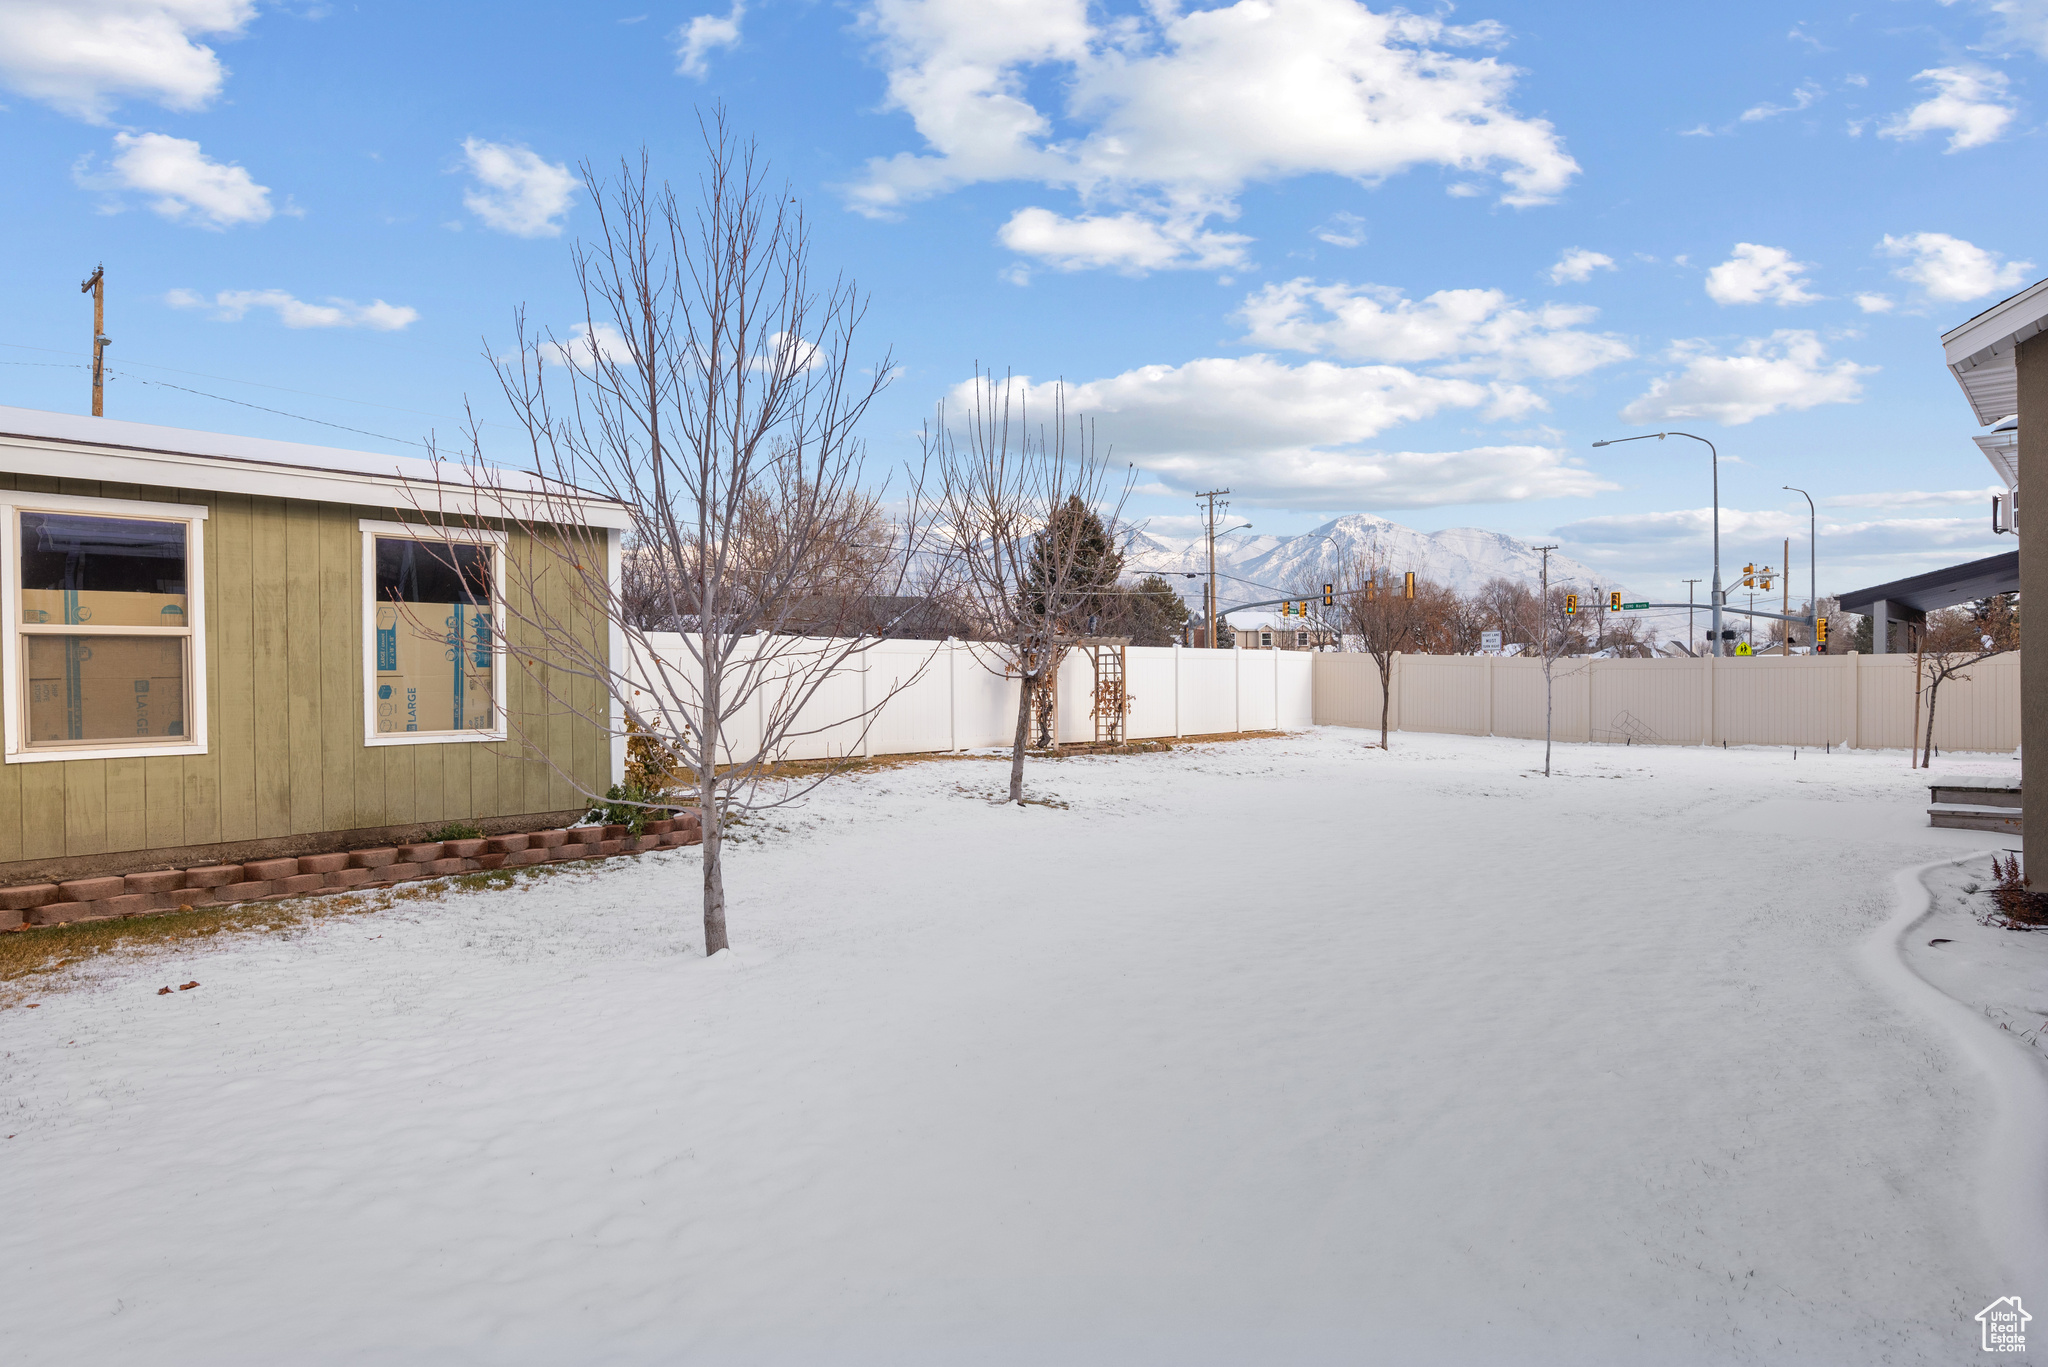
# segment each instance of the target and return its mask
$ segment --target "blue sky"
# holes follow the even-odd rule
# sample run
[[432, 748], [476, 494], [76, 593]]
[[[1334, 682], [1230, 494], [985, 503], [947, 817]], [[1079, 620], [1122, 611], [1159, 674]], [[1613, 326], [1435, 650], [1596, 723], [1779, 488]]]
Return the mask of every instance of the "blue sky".
[[1867, 6], [1479, 4], [1410, 12], [1329, 0], [1087, 6], [1062, 0], [764, 0], [680, 6], [267, 5], [238, 0], [0, 0], [9, 250], [0, 259], [0, 403], [83, 413], [90, 312], [76, 284], [99, 261], [109, 272], [110, 416], [372, 449], [455, 431], [465, 397], [502, 422], [484, 352], [507, 342], [514, 307], [560, 327], [577, 317], [568, 251], [593, 220], [572, 171], [648, 146], [658, 172], [688, 182], [699, 156], [694, 109], [722, 99], [811, 209], [817, 258], [873, 294], [867, 339], [901, 368], [866, 432], [879, 461], [908, 456], [918, 422], [980, 363], [1068, 388], [1140, 477], [1129, 511], [1164, 536], [1193, 532], [1191, 491], [1225, 484], [1260, 531], [1302, 531], [1341, 512], [1371, 511], [1423, 529], [1471, 524], [1550, 541], [1640, 591], [1663, 593], [1705, 570], [1705, 448], [1675, 440], [1592, 450], [1592, 440], [1673, 426], [1710, 436], [1722, 449], [1724, 563], [1806, 557], [1804, 485], [1821, 501], [1823, 593], [2006, 548], [1988, 533], [1990, 476], [1937, 334], [2042, 274], [2040, 139], [2030, 94], [2048, 47], [2048, 0], [1882, 0]]

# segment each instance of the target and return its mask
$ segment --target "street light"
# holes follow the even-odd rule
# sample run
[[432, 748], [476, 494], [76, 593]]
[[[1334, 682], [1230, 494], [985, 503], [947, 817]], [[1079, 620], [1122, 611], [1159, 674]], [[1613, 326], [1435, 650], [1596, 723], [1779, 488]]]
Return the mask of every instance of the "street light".
[[1810, 604], [1814, 637], [1812, 648], [1817, 651], [1819, 646], [1818, 605], [1816, 572], [1817, 560], [1817, 517], [1811, 495], [1807, 491], [1791, 486], [1781, 486], [1784, 490], [1802, 493], [1809, 503], [1810, 521], [1809, 545], [1810, 549], [1810, 574], [1809, 578]]
[[1661, 440], [1668, 436], [1680, 436], [1701, 441], [1709, 446], [1712, 466], [1713, 512], [1713, 580], [1710, 602], [1713, 655], [1722, 655], [1722, 609], [1724, 596], [1719, 557], [1718, 453], [1712, 442], [1695, 434], [1674, 431], [1642, 435], [1626, 438], [1592, 442], [1593, 447], [1603, 447], [1628, 441], [1655, 438]]

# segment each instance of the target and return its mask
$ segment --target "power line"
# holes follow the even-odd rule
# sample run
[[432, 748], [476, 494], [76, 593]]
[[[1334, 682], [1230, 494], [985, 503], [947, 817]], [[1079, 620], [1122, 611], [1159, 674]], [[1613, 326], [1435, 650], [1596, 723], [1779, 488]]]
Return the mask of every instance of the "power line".
[[113, 377], [126, 379], [139, 384], [163, 387], [252, 409], [395, 443], [431, 450], [427, 443], [416, 440], [399, 438], [349, 426], [202, 391], [164, 381], [131, 375], [117, 375]]

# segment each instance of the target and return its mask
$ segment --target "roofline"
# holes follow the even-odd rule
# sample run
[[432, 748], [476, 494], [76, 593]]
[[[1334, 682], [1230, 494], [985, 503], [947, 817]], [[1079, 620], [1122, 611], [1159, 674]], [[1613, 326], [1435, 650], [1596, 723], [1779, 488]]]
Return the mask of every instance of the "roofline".
[[[0, 431], [0, 469], [21, 474], [301, 499], [452, 514], [508, 517], [518, 521], [628, 529], [633, 523], [625, 503], [547, 480], [544, 489], [521, 489], [493, 483], [487, 468], [448, 463], [440, 467], [469, 476], [461, 479], [423, 479], [398, 474], [396, 464], [391, 475], [222, 454], [207, 454], [43, 434]], [[37, 460], [35, 452], [46, 452], [49, 459]], [[461, 491], [452, 505], [452, 491]]]
[[2006, 414], [1992, 411], [2006, 407], [2015, 386], [2016, 346], [2048, 329], [2048, 279], [2043, 279], [1995, 304], [1941, 335], [1945, 362], [1960, 385], [1981, 425], [1990, 426]]
[[2020, 553], [2015, 550], [1857, 590], [1834, 595], [1845, 611], [1856, 611], [1850, 604], [1867, 604], [1880, 600], [1896, 600], [1926, 589], [1940, 588], [1948, 584], [2001, 573], [2008, 570], [2017, 577]]

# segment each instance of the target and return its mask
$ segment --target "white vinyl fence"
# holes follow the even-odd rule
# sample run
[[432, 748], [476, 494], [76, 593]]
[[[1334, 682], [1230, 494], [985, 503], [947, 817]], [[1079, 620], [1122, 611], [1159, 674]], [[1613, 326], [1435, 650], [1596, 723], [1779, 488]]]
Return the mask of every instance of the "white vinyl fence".
[[[1910, 655], [1862, 655], [1632, 660], [1565, 659], [1553, 663], [1553, 736], [1558, 741], [1907, 748], [1916, 734], [1914, 660]], [[1544, 682], [1541, 661], [1498, 657], [1403, 655], [1394, 659], [1389, 725], [1396, 730], [1537, 738], [1544, 736]], [[1941, 750], [2010, 752], [2020, 744], [2020, 670], [2017, 652], [1979, 663], [1940, 687], [1933, 739]], [[1313, 658], [1316, 723], [1375, 728], [1380, 724], [1381, 692], [1378, 670], [1368, 654], [1316, 654]], [[1925, 698], [1917, 715], [1924, 729]]]
[[[993, 652], [964, 643], [886, 640], [854, 654], [822, 684], [806, 706], [779, 758], [791, 760], [1006, 747], [1014, 740], [1019, 685]], [[1307, 727], [1314, 717], [1312, 660], [1309, 654], [1279, 651], [1218, 651], [1131, 647], [1127, 654], [1128, 738], [1143, 739]], [[1087, 651], [1073, 648], [1063, 659], [1059, 683], [1058, 739], [1063, 742], [1093, 740], [1093, 662]], [[752, 716], [737, 716], [727, 727], [729, 751], [737, 757], [755, 753], [772, 700], [773, 685], [759, 693]], [[688, 676], [688, 650], [681, 636], [653, 635], [649, 640], [669, 668]], [[807, 649], [826, 649], [827, 642], [797, 643], [781, 637], [773, 649], [791, 653], [793, 670]], [[857, 719], [875, 711], [865, 732]]]

